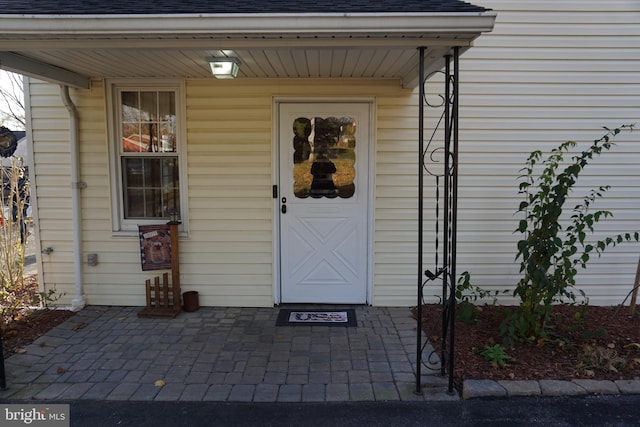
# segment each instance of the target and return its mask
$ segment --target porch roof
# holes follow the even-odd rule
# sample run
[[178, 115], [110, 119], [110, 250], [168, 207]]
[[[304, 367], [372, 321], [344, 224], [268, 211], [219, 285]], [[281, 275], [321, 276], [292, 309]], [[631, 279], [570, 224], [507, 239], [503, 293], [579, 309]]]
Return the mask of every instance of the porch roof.
[[211, 78], [207, 58], [214, 56], [234, 56], [242, 62], [239, 78], [300, 78], [311, 77], [384, 78], [397, 79], [406, 87], [415, 87], [418, 82], [418, 47], [427, 47], [425, 60], [427, 72], [440, 68], [443, 56], [455, 45], [465, 51], [481, 33], [492, 30], [496, 15], [490, 10], [457, 0], [300, 0], [295, 2], [278, 0], [237, 2], [229, 0], [210, 1], [206, 0], [121, 0], [99, 1], [75, 0], [0, 0], [0, 68], [70, 86], [87, 87], [91, 78], [149, 78], [154, 77]]

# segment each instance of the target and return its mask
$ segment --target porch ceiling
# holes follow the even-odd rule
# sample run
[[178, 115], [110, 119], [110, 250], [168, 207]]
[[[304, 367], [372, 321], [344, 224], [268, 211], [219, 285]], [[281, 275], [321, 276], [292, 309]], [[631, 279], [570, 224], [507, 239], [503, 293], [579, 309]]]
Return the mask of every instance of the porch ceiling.
[[211, 56], [235, 56], [242, 62], [238, 78], [386, 78], [399, 80], [404, 87], [415, 87], [418, 83], [418, 47], [426, 47], [426, 71], [441, 68], [443, 57], [454, 45], [466, 50], [480, 34], [492, 29], [495, 17], [493, 12], [468, 13], [392, 14], [279, 14], [228, 15], [134, 16], [30, 16], [0, 15], [0, 68], [71, 86], [87, 87], [91, 78], [148, 78], [152, 77], [213, 78], [207, 60]]

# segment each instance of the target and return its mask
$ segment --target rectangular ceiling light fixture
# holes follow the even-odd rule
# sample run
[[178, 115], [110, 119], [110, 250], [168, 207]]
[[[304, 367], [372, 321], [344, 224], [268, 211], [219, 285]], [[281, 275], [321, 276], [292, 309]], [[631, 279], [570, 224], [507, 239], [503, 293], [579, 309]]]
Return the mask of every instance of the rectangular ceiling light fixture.
[[217, 78], [222, 79], [232, 79], [236, 77], [239, 70], [240, 62], [237, 58], [231, 57], [222, 57], [220, 58], [210, 58], [209, 62], [211, 69], [212, 74]]

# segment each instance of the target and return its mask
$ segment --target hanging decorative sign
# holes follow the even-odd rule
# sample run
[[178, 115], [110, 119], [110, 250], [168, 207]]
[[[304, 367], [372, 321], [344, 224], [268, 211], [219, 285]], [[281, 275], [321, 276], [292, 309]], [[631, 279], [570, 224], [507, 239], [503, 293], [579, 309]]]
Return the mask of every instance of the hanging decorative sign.
[[13, 155], [17, 148], [17, 138], [13, 132], [4, 126], [0, 126], [0, 156], [7, 158]]
[[170, 227], [167, 223], [162, 225], [139, 225], [139, 233], [141, 256], [142, 271], [171, 269], [171, 254]]

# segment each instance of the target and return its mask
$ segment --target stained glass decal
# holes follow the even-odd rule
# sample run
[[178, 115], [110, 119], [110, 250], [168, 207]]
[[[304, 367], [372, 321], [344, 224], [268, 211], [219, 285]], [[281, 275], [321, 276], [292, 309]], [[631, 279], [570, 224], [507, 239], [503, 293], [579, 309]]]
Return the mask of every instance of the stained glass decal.
[[294, 153], [293, 157], [294, 193], [297, 198], [319, 198], [323, 197], [332, 198], [351, 198], [355, 192], [355, 172], [356, 122], [354, 118], [348, 117], [337, 118], [333, 117], [323, 118], [318, 117], [310, 118], [301, 117], [293, 121], [293, 141]]

